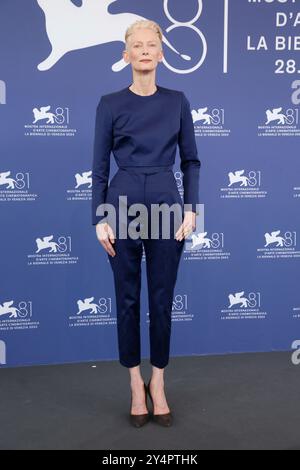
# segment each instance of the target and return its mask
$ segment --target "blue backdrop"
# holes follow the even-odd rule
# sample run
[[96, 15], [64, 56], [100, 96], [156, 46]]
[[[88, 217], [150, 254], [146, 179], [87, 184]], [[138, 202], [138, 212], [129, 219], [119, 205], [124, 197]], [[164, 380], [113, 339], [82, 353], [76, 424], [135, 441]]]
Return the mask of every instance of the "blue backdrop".
[[[122, 61], [126, 28], [140, 17], [158, 21], [164, 33], [164, 62], [158, 65], [157, 84], [184, 91], [191, 105], [201, 166], [200, 193], [205, 219], [204, 227], [186, 242], [175, 289], [170, 356], [234, 353], [249, 351], [289, 350], [298, 333], [300, 312], [299, 273], [299, 209], [300, 205], [299, 118], [300, 87], [299, 72], [299, 1], [252, 2], [245, 0], [151, 0], [77, 0], [0, 0], [0, 206], [1, 214], [0, 363], [2, 367], [113, 359], [118, 359], [115, 299], [112, 274], [106, 253], [98, 241], [91, 220], [91, 173], [95, 112], [101, 95], [121, 89], [132, 82], [131, 66]], [[144, 259], [141, 307], [142, 357], [149, 357], [147, 284]], [[178, 153], [174, 173], [182, 193], [182, 181]], [[117, 169], [112, 153], [111, 178]]]

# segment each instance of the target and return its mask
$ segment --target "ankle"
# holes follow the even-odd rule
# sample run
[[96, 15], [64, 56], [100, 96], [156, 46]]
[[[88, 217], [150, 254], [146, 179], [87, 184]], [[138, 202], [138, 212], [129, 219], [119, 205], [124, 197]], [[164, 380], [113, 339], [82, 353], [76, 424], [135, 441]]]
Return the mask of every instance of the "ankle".
[[150, 387], [156, 389], [160, 388], [164, 388], [164, 379], [161, 377], [157, 377], [159, 378], [151, 378], [150, 385]]
[[143, 381], [142, 377], [133, 377], [135, 378], [131, 378], [130, 383], [131, 387], [139, 387], [143, 385], [144, 383], [144, 379]]

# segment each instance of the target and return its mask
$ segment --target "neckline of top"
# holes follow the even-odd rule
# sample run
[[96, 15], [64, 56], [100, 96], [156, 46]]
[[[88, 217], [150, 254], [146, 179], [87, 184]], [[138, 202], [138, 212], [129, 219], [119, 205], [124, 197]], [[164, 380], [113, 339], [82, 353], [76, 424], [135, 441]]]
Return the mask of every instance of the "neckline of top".
[[154, 97], [159, 94], [160, 90], [159, 84], [158, 86], [156, 83], [156, 88], [157, 88], [155, 92], [150, 95], [141, 95], [134, 92], [128, 87], [126, 89], [128, 93], [135, 96], [139, 98], [145, 99]]

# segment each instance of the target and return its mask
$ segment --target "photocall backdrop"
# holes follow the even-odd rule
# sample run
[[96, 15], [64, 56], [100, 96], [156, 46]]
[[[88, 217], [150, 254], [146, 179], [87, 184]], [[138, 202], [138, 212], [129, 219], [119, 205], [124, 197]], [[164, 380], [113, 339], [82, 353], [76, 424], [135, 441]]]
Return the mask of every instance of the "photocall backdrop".
[[[175, 290], [172, 316], [171, 357], [294, 349], [298, 345], [300, 310], [299, 272], [300, 193], [299, 126], [300, 80], [299, 1], [195, 0], [116, 0], [0, 0], [0, 200], [1, 214], [0, 363], [2, 367], [118, 359], [115, 297], [112, 273], [106, 253], [97, 239], [91, 220], [91, 168], [96, 108], [101, 96], [132, 84], [132, 67], [123, 61], [125, 30], [137, 19], [152, 19], [159, 23], [164, 33], [164, 60], [157, 68], [157, 83], [162, 86], [183, 91], [190, 101], [201, 168], [200, 189], [204, 227], [186, 241]], [[149, 358], [149, 325], [145, 261], [143, 257], [142, 267], [141, 328], [143, 358]], [[174, 171], [181, 196], [183, 192], [178, 151]], [[111, 179], [118, 168], [111, 153]]]

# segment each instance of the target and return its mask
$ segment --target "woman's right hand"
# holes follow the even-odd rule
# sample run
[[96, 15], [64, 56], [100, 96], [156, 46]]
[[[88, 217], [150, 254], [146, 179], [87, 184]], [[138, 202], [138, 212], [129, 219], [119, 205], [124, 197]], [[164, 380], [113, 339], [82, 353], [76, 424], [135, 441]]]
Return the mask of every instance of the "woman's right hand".
[[108, 223], [106, 222], [99, 222], [96, 226], [96, 231], [97, 237], [100, 242], [108, 254], [109, 254], [114, 257], [116, 254], [114, 249], [111, 243], [115, 243], [115, 237], [112, 229]]

